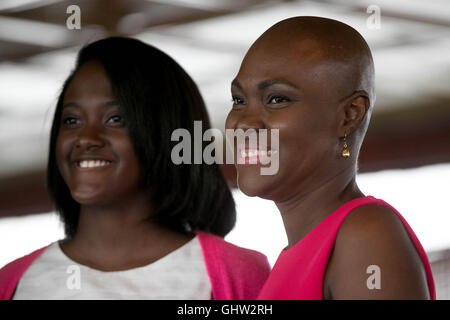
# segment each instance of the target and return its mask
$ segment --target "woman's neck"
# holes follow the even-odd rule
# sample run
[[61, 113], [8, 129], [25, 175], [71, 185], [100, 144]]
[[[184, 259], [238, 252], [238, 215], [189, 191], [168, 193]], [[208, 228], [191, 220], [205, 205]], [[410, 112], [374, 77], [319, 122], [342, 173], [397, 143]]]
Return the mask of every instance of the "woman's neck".
[[364, 197], [364, 195], [359, 189], [356, 183], [355, 178], [354, 169], [350, 168], [329, 179], [327, 179], [305, 191], [299, 192], [286, 201], [278, 202], [276, 204], [281, 213], [288, 240], [288, 249], [297, 243], [318, 225], [327, 217], [345, 203], [357, 198]]

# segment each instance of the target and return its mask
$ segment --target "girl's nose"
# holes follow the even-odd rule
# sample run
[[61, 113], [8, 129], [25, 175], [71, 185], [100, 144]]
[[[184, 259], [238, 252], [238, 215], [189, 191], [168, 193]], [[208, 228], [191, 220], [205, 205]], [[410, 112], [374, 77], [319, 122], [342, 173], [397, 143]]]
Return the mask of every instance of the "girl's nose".
[[101, 148], [105, 145], [105, 141], [104, 140], [101, 136], [99, 130], [99, 129], [94, 126], [88, 125], [86, 125], [80, 132], [77, 140], [76, 147], [87, 149], [92, 149]]

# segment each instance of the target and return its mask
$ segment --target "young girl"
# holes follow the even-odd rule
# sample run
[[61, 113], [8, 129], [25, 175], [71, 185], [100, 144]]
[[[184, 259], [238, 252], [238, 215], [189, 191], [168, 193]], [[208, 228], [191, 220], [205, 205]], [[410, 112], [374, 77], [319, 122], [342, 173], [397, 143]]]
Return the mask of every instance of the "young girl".
[[176, 128], [184, 128], [193, 133], [194, 120], [201, 120], [205, 130], [210, 127], [206, 108], [195, 83], [174, 60], [159, 50], [135, 39], [107, 38], [90, 44], [79, 52], [75, 69], [65, 82], [58, 100], [51, 131], [48, 166], [48, 189], [56, 208], [63, 220], [67, 237], [8, 264], [0, 272], [0, 299], [254, 299], [269, 273], [269, 266], [265, 256], [257, 252], [232, 245], [221, 239], [233, 228], [235, 221], [234, 201], [218, 165], [175, 165], [171, 160], [172, 141], [171, 134]]

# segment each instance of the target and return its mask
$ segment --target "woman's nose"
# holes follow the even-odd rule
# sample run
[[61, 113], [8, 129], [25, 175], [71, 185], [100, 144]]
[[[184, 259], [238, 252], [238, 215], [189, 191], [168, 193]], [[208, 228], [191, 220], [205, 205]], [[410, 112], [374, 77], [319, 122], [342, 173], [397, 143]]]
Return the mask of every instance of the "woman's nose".
[[265, 124], [262, 118], [262, 116], [261, 111], [255, 108], [253, 109], [248, 108], [247, 110], [243, 111], [237, 119], [235, 128], [245, 130], [243, 131], [252, 130], [265, 129]]

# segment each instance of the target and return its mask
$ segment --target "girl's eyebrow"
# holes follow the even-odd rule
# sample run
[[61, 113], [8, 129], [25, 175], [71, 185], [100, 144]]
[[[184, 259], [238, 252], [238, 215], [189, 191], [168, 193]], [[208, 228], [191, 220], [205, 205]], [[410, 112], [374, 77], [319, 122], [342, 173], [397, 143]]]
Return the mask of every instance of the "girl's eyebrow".
[[[117, 100], [112, 100], [104, 103], [104, 106], [113, 107], [119, 106], [119, 104]], [[64, 104], [63, 104], [62, 108], [72, 107], [79, 108], [80, 108], [80, 105], [77, 103], [73, 102], [69, 102]]]
[[63, 104], [62, 108], [65, 109], [63, 108], [72, 107], [78, 108], [80, 107], [77, 103], [71, 102]]
[[119, 106], [119, 102], [116, 100], [111, 100], [113, 101], [109, 101], [104, 104], [107, 106]]

